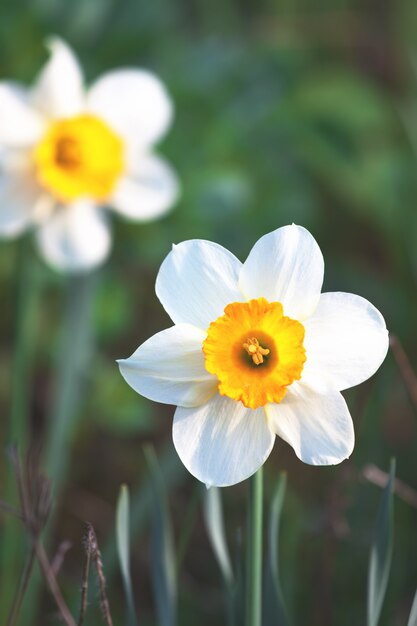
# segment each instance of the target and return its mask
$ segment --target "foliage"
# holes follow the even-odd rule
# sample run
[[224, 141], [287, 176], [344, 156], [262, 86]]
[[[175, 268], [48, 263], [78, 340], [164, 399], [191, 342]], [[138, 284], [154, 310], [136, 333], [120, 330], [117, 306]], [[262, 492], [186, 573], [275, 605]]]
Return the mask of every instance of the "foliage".
[[[309, 228], [323, 249], [327, 263], [325, 290], [352, 291], [370, 299], [385, 315], [389, 329], [398, 336], [416, 367], [417, 268], [416, 153], [417, 89], [413, 64], [416, 6], [411, 0], [381, 3], [360, 3], [350, 0], [308, 2], [227, 0], [223, 2], [80, 0], [67, 3], [56, 0], [5, 0], [0, 7], [1, 77], [29, 82], [47, 56], [42, 42], [51, 32], [65, 37], [78, 52], [90, 79], [106, 69], [137, 64], [155, 70], [164, 79], [176, 104], [175, 125], [161, 148], [181, 176], [182, 196], [175, 210], [162, 221], [139, 225], [114, 219], [114, 249], [110, 261], [95, 276], [95, 297], [91, 313], [93, 334], [79, 353], [78, 407], [70, 421], [63, 458], [62, 492], [54, 508], [55, 523], [49, 528], [49, 555], [57, 553], [62, 540], [73, 542], [58, 576], [65, 596], [75, 616], [81, 579], [83, 520], [92, 521], [101, 544], [114, 623], [123, 623], [127, 606], [116, 564], [114, 517], [120, 483], [131, 485], [130, 557], [132, 585], [141, 626], [157, 624], [149, 571], [161, 538], [150, 539], [150, 520], [154, 514], [153, 483], [141, 452], [144, 441], [153, 441], [159, 458], [162, 448], [171, 447], [171, 408], [143, 400], [121, 382], [114, 359], [129, 355], [140, 342], [170, 323], [154, 295], [154, 280], [160, 264], [174, 242], [196, 237], [218, 241], [243, 259], [257, 237], [283, 224], [297, 222]], [[278, 442], [265, 468], [265, 498], [270, 504], [279, 471], [288, 475], [285, 503], [280, 516], [279, 577], [288, 612], [294, 624], [351, 626], [362, 622], [366, 611], [366, 554], [379, 493], [362, 478], [365, 463], [386, 467], [391, 456], [398, 458], [397, 477], [415, 490], [416, 407], [411, 404], [396, 364], [391, 356], [373, 380], [346, 396], [354, 418], [357, 440], [352, 458], [336, 468], [318, 469], [301, 465], [284, 442]], [[66, 279], [43, 267], [29, 238], [23, 254], [29, 253], [31, 277], [27, 293], [18, 286], [21, 242], [0, 243], [1, 340], [0, 359], [0, 443], [6, 448], [18, 299], [28, 300], [31, 314], [25, 365], [31, 377], [20, 401], [28, 404], [31, 436], [37, 445], [50, 438], [56, 372], [65, 344], [65, 302], [70, 290]], [[194, 520], [178, 574], [178, 622], [184, 626], [224, 622], [224, 591], [199, 510]], [[417, 581], [415, 534], [416, 509], [398, 498], [395, 520], [395, 551], [379, 626], [399, 626], [407, 622]], [[160, 462], [165, 503], [154, 533], [169, 525], [170, 535], [180, 538], [185, 510], [192, 497], [193, 480], [177, 466], [173, 451]], [[222, 492], [226, 523], [224, 531], [238, 588], [241, 567], [246, 485], [239, 485]], [[55, 606], [48, 595], [30, 590], [22, 606], [22, 624], [55, 623]], [[0, 566], [0, 624], [5, 622], [14, 591]], [[27, 543], [22, 527], [16, 527], [20, 544], [13, 567], [17, 568]], [[94, 626], [102, 620], [92, 594], [88, 623]], [[0, 477], [11, 470], [5, 453], [0, 459]], [[0, 537], [9, 522], [0, 517]], [[2, 478], [0, 496], [3, 500], [6, 480]]]

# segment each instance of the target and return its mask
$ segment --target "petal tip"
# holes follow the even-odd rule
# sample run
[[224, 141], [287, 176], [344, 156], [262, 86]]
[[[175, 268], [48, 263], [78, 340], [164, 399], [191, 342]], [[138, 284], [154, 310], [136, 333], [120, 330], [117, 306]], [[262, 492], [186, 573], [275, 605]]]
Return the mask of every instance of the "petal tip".
[[57, 48], [63, 48], [68, 49], [68, 44], [58, 35], [55, 34], [47, 36], [44, 40], [44, 45], [51, 55], [55, 52]]

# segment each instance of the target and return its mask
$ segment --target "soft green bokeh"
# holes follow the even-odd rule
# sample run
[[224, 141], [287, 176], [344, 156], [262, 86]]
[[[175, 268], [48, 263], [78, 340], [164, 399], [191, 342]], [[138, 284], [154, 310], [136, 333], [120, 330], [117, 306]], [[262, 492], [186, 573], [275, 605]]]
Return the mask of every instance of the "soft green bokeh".
[[[142, 226], [113, 218], [114, 246], [111, 258], [98, 273], [94, 318], [94, 352], [84, 376], [85, 396], [73, 437], [71, 464], [62, 501], [58, 502], [53, 549], [66, 537], [74, 543], [60, 574], [61, 585], [76, 607], [81, 579], [83, 519], [92, 522], [103, 545], [114, 536], [114, 511], [121, 482], [129, 484], [132, 495], [147, 473], [142, 451], [143, 442], [153, 441], [158, 451], [170, 444], [172, 409], [138, 397], [121, 379], [114, 359], [129, 356], [144, 339], [171, 324], [153, 292], [157, 269], [173, 243], [190, 238], [212, 239], [226, 246], [243, 260], [258, 236], [292, 221], [308, 227], [321, 245], [326, 263], [325, 290], [351, 291], [370, 299], [384, 314], [390, 331], [398, 336], [417, 368], [417, 52], [413, 47], [417, 33], [417, 5], [411, 0], [384, 2], [276, 0], [244, 1], [118, 0], [4, 0], [0, 7], [0, 78], [29, 82], [47, 57], [43, 42], [50, 33], [64, 37], [77, 51], [89, 81], [105, 70], [128, 65], [146, 67], [156, 72], [165, 82], [176, 104], [175, 124], [159, 149], [177, 169], [184, 190], [176, 209], [165, 219]], [[288, 484], [280, 531], [280, 578], [286, 605], [295, 625], [348, 626], [365, 623], [368, 552], [380, 491], [362, 479], [363, 466], [371, 462], [386, 470], [391, 456], [397, 457], [397, 477], [416, 489], [417, 416], [391, 354], [373, 380], [346, 394], [355, 424], [357, 444], [350, 460], [335, 468], [311, 468], [300, 463], [288, 446], [279, 440], [265, 467], [266, 497], [271, 500], [279, 471], [287, 471]], [[46, 269], [33, 251], [35, 269], [42, 286], [41, 307], [33, 334], [35, 355], [30, 398], [31, 429], [38, 439], [43, 437], [60, 345], [67, 279]], [[225, 622], [224, 591], [200, 515], [197, 519], [180, 570], [178, 602], [181, 626]], [[401, 626], [407, 621], [417, 582], [416, 510], [398, 498], [395, 509], [395, 536], [392, 570], [379, 626]], [[17, 243], [0, 242], [1, 343], [0, 348], [0, 444], [6, 438], [16, 305]], [[142, 626], [157, 624], [151, 589], [149, 534], [146, 529], [132, 545], [132, 580]], [[247, 484], [222, 492], [231, 554], [238, 563]], [[168, 493], [177, 546], [181, 541], [182, 524], [195, 480], [184, 472]], [[118, 569], [109, 567], [109, 593], [116, 624], [126, 612]], [[54, 607], [45, 593], [40, 616], [33, 614], [30, 626], [53, 623]], [[96, 596], [92, 592], [90, 625], [100, 624]], [[6, 457], [2, 456], [0, 477], [4, 476]]]

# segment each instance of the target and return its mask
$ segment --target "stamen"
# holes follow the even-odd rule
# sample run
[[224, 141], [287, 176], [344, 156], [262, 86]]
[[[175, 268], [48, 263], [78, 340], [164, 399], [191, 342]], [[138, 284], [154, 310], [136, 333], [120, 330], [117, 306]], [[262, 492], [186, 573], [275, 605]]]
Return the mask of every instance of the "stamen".
[[55, 158], [58, 165], [65, 168], [75, 168], [79, 166], [81, 162], [81, 155], [80, 146], [78, 142], [72, 138], [64, 136], [57, 141]]
[[268, 355], [270, 352], [270, 350], [260, 346], [259, 341], [254, 337], [247, 339], [243, 346], [246, 351], [248, 355], [252, 357], [252, 360], [255, 365], [261, 365], [264, 361], [263, 357]]

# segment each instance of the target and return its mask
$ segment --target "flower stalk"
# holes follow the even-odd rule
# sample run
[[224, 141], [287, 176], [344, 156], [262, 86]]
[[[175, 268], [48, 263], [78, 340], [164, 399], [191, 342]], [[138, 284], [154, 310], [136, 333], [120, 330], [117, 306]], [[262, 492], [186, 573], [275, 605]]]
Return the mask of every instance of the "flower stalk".
[[262, 618], [262, 539], [263, 517], [263, 467], [261, 466], [255, 474], [250, 479], [248, 510], [248, 530], [247, 553], [246, 590], [246, 605], [245, 626], [261, 626]]
[[55, 401], [52, 408], [50, 423], [48, 430], [49, 436], [46, 447], [46, 463], [48, 474], [53, 477], [53, 489], [56, 497], [59, 492], [66, 475], [68, 465], [70, 444], [69, 440], [74, 427], [74, 423], [80, 403], [80, 389], [82, 382], [83, 371], [90, 355], [91, 336], [91, 311], [95, 290], [95, 276], [91, 274], [71, 278], [68, 289], [64, 325], [63, 345], [60, 351], [60, 360], [58, 367]]
[[[88, 274], [69, 278], [63, 330], [62, 345], [59, 351], [60, 358], [57, 367], [55, 396], [52, 405], [44, 458], [47, 474], [52, 477], [52, 488], [54, 500], [58, 500], [68, 471], [71, 446], [71, 438], [76, 426], [76, 420], [82, 401], [82, 377], [90, 354], [91, 310], [95, 292], [95, 274]], [[27, 607], [39, 606], [41, 590], [41, 577], [35, 573], [28, 594]], [[48, 546], [49, 536], [54, 524], [54, 511], [52, 511], [43, 534], [45, 545]], [[23, 618], [29, 618], [23, 606]]]

